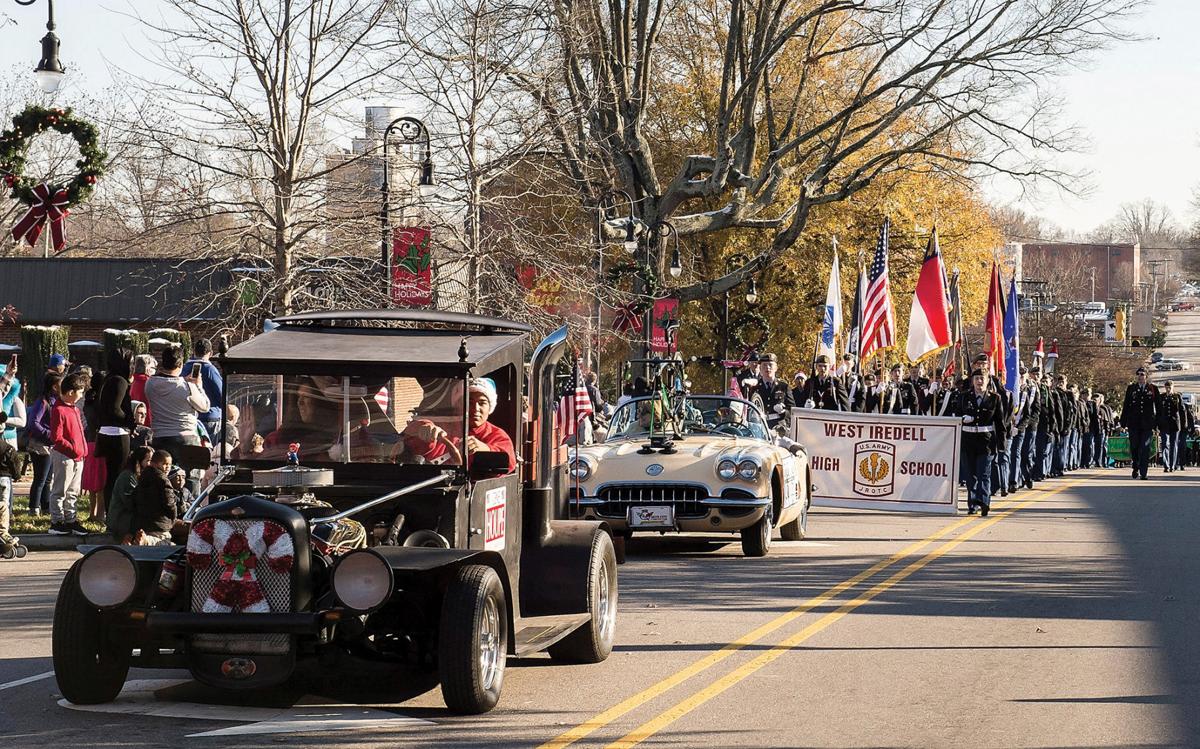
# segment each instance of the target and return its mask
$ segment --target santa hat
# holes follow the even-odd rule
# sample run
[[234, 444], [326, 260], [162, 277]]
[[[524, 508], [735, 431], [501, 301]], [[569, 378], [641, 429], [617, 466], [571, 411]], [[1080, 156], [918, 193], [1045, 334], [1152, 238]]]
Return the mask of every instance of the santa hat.
[[1043, 338], [1039, 336], [1038, 338], [1036, 347], [1032, 355], [1035, 358], [1040, 359], [1045, 357], [1044, 344]]

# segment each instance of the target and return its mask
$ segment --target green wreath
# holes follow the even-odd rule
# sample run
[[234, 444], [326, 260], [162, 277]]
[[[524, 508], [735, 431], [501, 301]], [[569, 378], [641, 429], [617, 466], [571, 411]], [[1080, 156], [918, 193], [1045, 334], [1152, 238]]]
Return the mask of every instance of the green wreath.
[[608, 282], [614, 285], [619, 283], [628, 275], [634, 275], [642, 280], [644, 288], [633, 303], [633, 308], [639, 315], [652, 308], [654, 300], [664, 297], [664, 288], [649, 264], [627, 263], [614, 266], [607, 273]]
[[35, 136], [50, 129], [73, 137], [79, 146], [80, 158], [76, 163], [78, 173], [66, 186], [55, 186], [50, 192], [66, 189], [67, 208], [79, 204], [89, 197], [98, 178], [102, 176], [108, 155], [100, 147], [96, 127], [88, 121], [73, 117], [71, 109], [49, 108], [31, 105], [13, 118], [13, 128], [0, 133], [0, 173], [13, 198], [27, 205], [33, 205], [36, 200], [34, 188], [42, 182], [23, 175], [29, 144]]
[[[752, 309], [740, 315], [730, 323], [730, 338], [739, 353], [750, 351], [762, 351], [766, 349], [770, 334], [770, 327], [768, 319], [756, 309]], [[757, 329], [759, 334], [757, 338], [749, 341], [748, 333], [751, 328]]]

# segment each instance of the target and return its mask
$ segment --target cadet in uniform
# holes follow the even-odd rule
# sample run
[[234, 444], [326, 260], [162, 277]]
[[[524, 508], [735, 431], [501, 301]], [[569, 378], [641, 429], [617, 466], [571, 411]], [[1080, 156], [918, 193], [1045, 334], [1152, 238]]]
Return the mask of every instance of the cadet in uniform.
[[1147, 480], [1150, 446], [1157, 418], [1156, 408], [1158, 399], [1158, 388], [1148, 382], [1147, 372], [1143, 366], [1136, 369], [1136, 381], [1127, 387], [1121, 412], [1120, 423], [1128, 430], [1132, 463], [1132, 477]]
[[1155, 410], [1160, 437], [1161, 460], [1165, 473], [1173, 472], [1177, 460], [1178, 437], [1185, 419], [1183, 415], [1184, 406], [1180, 395], [1174, 391], [1172, 382], [1168, 380], [1163, 383], [1163, 388], [1159, 395]]
[[1050, 375], [1041, 374], [1039, 384], [1039, 395], [1042, 405], [1042, 411], [1039, 421], [1037, 439], [1037, 455], [1035, 459], [1035, 480], [1041, 481], [1053, 476], [1053, 457], [1057, 449], [1056, 443], [1058, 427], [1061, 415], [1057, 399], [1051, 387]]
[[809, 378], [800, 392], [796, 404], [804, 408], [813, 408], [821, 410], [850, 411], [850, 406], [841, 378], [833, 375], [829, 372], [830, 363], [827, 356], [819, 355], [814, 362], [814, 375]]
[[920, 403], [916, 389], [911, 381], [904, 379], [904, 365], [895, 363], [890, 370], [890, 377], [884, 388], [882, 407], [882, 413], [915, 415], [920, 413]]
[[985, 370], [976, 369], [971, 376], [972, 387], [970, 391], [960, 392], [957, 401], [956, 414], [962, 418], [962, 460], [968, 492], [968, 515], [979, 511], [985, 517], [990, 510], [992, 461], [997, 449], [1000, 431], [1002, 425], [1000, 400], [998, 394], [989, 391], [987, 383], [988, 376]]
[[1037, 389], [1030, 384], [1027, 369], [1021, 365], [1018, 392], [1018, 398], [1014, 416], [1013, 436], [1010, 448], [1010, 488], [1015, 491], [1021, 487], [1032, 488], [1032, 481], [1030, 477], [1030, 462], [1031, 444], [1035, 437], [1038, 412]]
[[759, 376], [757, 384], [752, 387], [751, 393], [760, 397], [766, 413], [769, 426], [773, 428], [784, 421], [786, 415], [795, 404], [792, 397], [792, 393], [787, 383], [776, 378], [778, 367], [777, 356], [773, 353], [766, 353], [759, 360]]

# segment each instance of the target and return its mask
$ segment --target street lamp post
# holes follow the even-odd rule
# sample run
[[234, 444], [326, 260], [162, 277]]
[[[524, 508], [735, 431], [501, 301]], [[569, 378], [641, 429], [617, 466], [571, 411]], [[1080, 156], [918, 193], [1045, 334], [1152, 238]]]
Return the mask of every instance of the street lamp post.
[[625, 220], [626, 242], [632, 237], [636, 219], [634, 213], [635, 202], [627, 191], [620, 189], [611, 189], [604, 192], [597, 203], [596, 226], [597, 258], [597, 272], [595, 302], [595, 322], [594, 353], [590, 365], [598, 376], [600, 368], [600, 345], [599, 340], [602, 323], [603, 304], [600, 290], [603, 286], [604, 274], [604, 249], [605, 245], [603, 229], [604, 222], [615, 218], [615, 212], [620, 203], [618, 199], [623, 200], [629, 207], [629, 214]]
[[389, 246], [390, 224], [390, 161], [387, 149], [394, 129], [403, 143], [417, 143], [422, 144], [419, 187], [433, 187], [434, 179], [429, 130], [421, 120], [411, 117], [403, 116], [392, 121], [384, 131], [382, 145], [383, 168], [382, 172], [380, 217], [381, 231], [381, 262], [385, 269], [388, 284], [391, 284], [391, 255]]
[[[55, 28], [53, 0], [47, 0], [48, 10], [47, 33], [41, 40], [42, 54], [35, 71], [35, 75], [39, 84], [43, 91], [49, 94], [55, 93], [58, 89], [65, 72], [59, 58], [60, 40], [54, 32]], [[33, 5], [37, 0], [15, 0], [19, 5], [28, 6]]]
[[[729, 371], [725, 364], [729, 359], [729, 346], [730, 332], [729, 328], [730, 294], [731, 289], [724, 291], [722, 310], [722, 333], [721, 364], [723, 376], [723, 392], [728, 392], [729, 382]], [[730, 272], [733, 268], [743, 266], [751, 260], [743, 253], [735, 253], [726, 259], [726, 273]], [[758, 300], [756, 284], [753, 277], [747, 279], [748, 286], [745, 296], [746, 303], [752, 306], [756, 304]]]

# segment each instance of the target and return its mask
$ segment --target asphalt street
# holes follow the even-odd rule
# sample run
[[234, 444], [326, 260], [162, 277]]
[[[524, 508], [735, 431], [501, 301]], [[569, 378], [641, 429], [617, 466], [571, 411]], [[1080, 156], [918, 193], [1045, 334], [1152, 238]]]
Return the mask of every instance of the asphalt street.
[[[916, 516], [815, 509], [807, 541], [776, 544], [766, 559], [742, 559], [738, 545], [695, 538], [635, 539], [621, 574], [617, 649], [606, 663], [561, 667], [542, 657], [510, 661], [501, 705], [489, 715], [465, 718], [446, 713], [435, 682], [420, 673], [353, 669], [336, 674], [305, 672], [287, 687], [256, 695], [212, 693], [177, 671], [135, 671], [121, 699], [98, 713], [61, 705], [49, 658], [53, 601], [63, 573], [76, 556], [44, 551], [19, 562], [0, 562], [0, 730], [5, 747], [362, 746], [564, 747], [571, 746], [774, 747], [1144, 747], [1200, 745], [1200, 645], [1194, 635], [1200, 616], [1200, 558], [1194, 545], [1200, 524], [1200, 468], [1135, 482], [1122, 470], [1080, 472], [997, 501], [989, 518]], [[1200, 313], [1172, 319], [1172, 335], [1195, 326], [1188, 338], [1200, 339]], [[1196, 375], [1173, 371], [1176, 382]]]
[[622, 567], [618, 647], [608, 662], [592, 666], [558, 666], [541, 657], [512, 662], [500, 708], [484, 717], [460, 718], [445, 713], [435, 684], [418, 674], [305, 675], [290, 687], [255, 696], [215, 694], [189, 683], [184, 672], [137, 671], [116, 713], [85, 712], [60, 706], [50, 664], [50, 620], [58, 582], [74, 555], [48, 552], [0, 565], [0, 596], [4, 625], [0, 646], [0, 730], [9, 746], [311, 745], [340, 746], [635, 746], [980, 746], [1190, 746], [1200, 743], [1200, 647], [1193, 636], [1199, 612], [1194, 536], [1200, 525], [1199, 470], [1136, 482], [1117, 470], [1083, 472], [1007, 498], [989, 518], [918, 517], [824, 510], [813, 513], [811, 541], [778, 544], [765, 559], [742, 559], [736, 547], [683, 538], [634, 543], [629, 563]]

